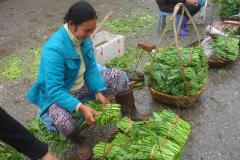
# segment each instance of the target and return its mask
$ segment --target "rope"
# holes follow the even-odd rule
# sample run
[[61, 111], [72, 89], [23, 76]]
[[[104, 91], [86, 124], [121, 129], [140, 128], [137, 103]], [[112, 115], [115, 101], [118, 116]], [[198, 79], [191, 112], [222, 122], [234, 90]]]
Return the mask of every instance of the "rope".
[[163, 147], [167, 139], [166, 137], [162, 139], [161, 146]]
[[168, 136], [169, 139], [171, 132], [172, 128], [172, 124], [170, 124], [167, 136]]
[[127, 137], [125, 142], [122, 147], [124, 148], [127, 144], [130, 139], [130, 137]]
[[111, 144], [107, 149], [105, 153], [104, 154], [105, 159], [106, 158], [109, 152], [113, 146], [113, 144]]
[[233, 38], [229, 38], [228, 41], [228, 48], [226, 49], [226, 53], [224, 57], [225, 59], [229, 51], [230, 47], [230, 43], [232, 39]]
[[176, 124], [178, 122], [179, 118], [179, 116], [176, 116], [175, 120], [174, 118], [173, 124]]
[[133, 121], [132, 121], [129, 119], [130, 122], [128, 127], [127, 127], [125, 131], [124, 129], [124, 133], [127, 133], [132, 127]]
[[153, 160], [153, 156], [155, 148], [157, 144], [155, 144], [152, 148], [150, 156], [150, 159]]

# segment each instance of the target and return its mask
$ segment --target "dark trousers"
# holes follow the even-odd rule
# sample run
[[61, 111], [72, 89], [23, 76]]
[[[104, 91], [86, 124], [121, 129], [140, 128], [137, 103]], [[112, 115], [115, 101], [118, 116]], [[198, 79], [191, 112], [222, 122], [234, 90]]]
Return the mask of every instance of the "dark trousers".
[[48, 146], [47, 144], [40, 141], [30, 132], [20, 123], [9, 115], [7, 112], [0, 107], [0, 140], [16, 149], [18, 152], [22, 153], [30, 158], [30, 159], [35, 160], [39, 159], [48, 152]]
[[[187, 3], [183, 3], [185, 7], [186, 7], [192, 17], [193, 16], [201, 9], [200, 3], [198, 6], [196, 6], [192, 4]], [[164, 3], [161, 7], [160, 5], [159, 8], [162, 12], [173, 13], [174, 9], [174, 8], [176, 4], [165, 3], [165, 5]], [[180, 14], [182, 13], [182, 8], [180, 7], [177, 13]], [[184, 12], [184, 16], [188, 18], [187, 14]]]

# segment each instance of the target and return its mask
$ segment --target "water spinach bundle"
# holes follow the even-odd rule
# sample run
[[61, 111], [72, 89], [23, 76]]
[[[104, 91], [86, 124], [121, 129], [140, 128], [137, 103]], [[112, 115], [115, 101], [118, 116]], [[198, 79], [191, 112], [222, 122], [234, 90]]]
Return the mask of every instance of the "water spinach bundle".
[[[202, 46], [197, 46], [186, 48], [180, 48], [180, 55], [183, 66], [180, 65], [180, 61], [177, 52], [177, 48], [171, 45], [170, 47], [159, 49], [154, 60], [146, 63], [143, 67], [144, 74], [147, 75], [146, 80], [147, 84], [155, 90], [163, 93], [178, 96], [192, 96], [194, 95], [205, 86], [207, 80], [208, 74], [208, 69], [207, 58], [204, 54], [204, 50]], [[182, 74], [181, 66], [184, 71], [184, 75]], [[186, 82], [184, 82], [184, 77], [185, 75]]]
[[184, 151], [184, 145], [188, 138], [190, 131], [190, 124], [184, 121], [177, 116], [169, 110], [162, 110], [164, 111], [153, 112], [153, 117], [146, 121], [132, 121], [128, 117], [123, 117], [123, 119], [117, 123], [117, 126], [121, 131], [116, 134], [114, 139], [110, 142], [100, 142], [93, 147], [94, 158], [117, 160], [123, 160], [121, 159], [132, 160], [144, 160], [148, 159], [163, 160], [180, 160], [181, 156]]
[[214, 42], [213, 45], [212, 53], [217, 54], [221, 57], [226, 59], [230, 61], [234, 61], [238, 55], [239, 51], [239, 39], [235, 38], [233, 38], [226, 36], [221, 36], [223, 35], [219, 36], [218, 36]]
[[96, 125], [100, 125], [100, 126], [108, 124], [113, 124], [117, 123], [120, 117], [121, 104], [106, 104], [106, 108], [104, 111], [102, 108], [102, 103], [99, 102], [95, 100], [90, 100], [92, 101], [87, 101], [86, 104], [100, 113], [99, 115], [95, 116], [96, 121]]

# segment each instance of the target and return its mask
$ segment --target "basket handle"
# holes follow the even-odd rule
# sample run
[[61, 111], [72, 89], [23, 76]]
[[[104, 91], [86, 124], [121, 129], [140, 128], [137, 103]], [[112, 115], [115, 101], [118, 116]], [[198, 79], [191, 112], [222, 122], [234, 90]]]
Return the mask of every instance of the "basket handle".
[[[185, 95], [189, 96], [188, 89], [189, 88], [186, 79], [183, 64], [181, 57], [180, 52], [177, 36], [180, 29], [181, 24], [182, 22], [182, 18], [185, 11], [191, 21], [193, 25], [196, 32], [199, 43], [199, 45], [201, 41], [200, 40], [199, 32], [198, 31], [195, 23], [192, 17], [187, 9], [183, 4], [184, 3], [178, 3], [174, 8], [174, 10], [169, 22], [165, 28], [162, 34], [156, 47], [156, 51], [153, 58], [149, 68], [149, 73], [150, 75], [152, 64], [153, 66], [154, 61], [156, 57], [156, 54], [167, 32], [169, 27], [170, 27], [171, 23], [173, 23], [174, 41], [174, 45], [176, 46], [177, 50], [177, 52], [180, 64], [180, 68], [181, 70], [184, 83], [186, 89], [186, 93]], [[176, 31], [175, 18], [177, 13], [180, 7], [182, 7], [182, 13], [178, 26]], [[174, 20], [174, 24], [173, 22]]]

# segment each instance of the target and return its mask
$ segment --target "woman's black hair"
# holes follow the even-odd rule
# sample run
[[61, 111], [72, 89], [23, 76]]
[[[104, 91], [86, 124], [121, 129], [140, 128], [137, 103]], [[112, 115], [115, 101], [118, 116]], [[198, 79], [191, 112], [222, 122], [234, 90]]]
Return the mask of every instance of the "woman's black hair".
[[92, 6], [88, 3], [85, 1], [79, 1], [71, 6], [68, 11], [64, 18], [64, 24], [70, 21], [72, 21], [74, 25], [79, 25], [83, 23], [84, 22], [97, 18], [96, 12]]

